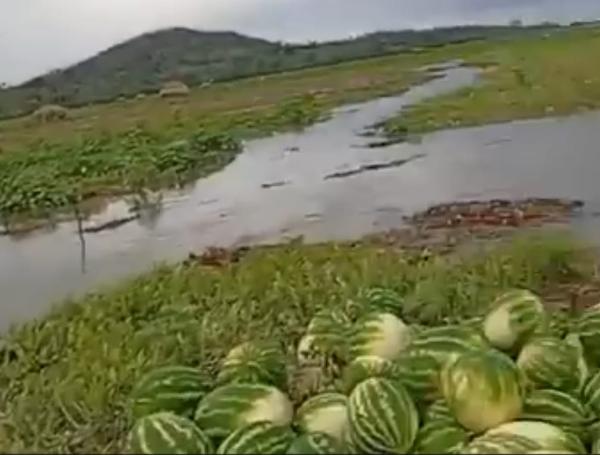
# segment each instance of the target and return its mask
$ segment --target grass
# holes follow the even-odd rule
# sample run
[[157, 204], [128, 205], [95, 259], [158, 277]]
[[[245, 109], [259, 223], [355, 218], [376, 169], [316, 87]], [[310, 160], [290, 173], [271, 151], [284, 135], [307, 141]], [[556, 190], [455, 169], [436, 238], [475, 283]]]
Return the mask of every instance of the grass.
[[114, 289], [90, 295], [79, 301], [63, 304], [46, 318], [12, 329], [0, 354], [0, 452], [119, 452], [131, 423], [126, 399], [136, 378], [152, 367], [169, 364], [197, 365], [213, 377], [220, 360], [228, 350], [241, 341], [259, 338], [279, 340], [290, 354], [313, 314], [323, 307], [360, 307], [359, 295], [364, 288], [376, 285], [396, 289], [405, 299], [398, 313], [410, 323], [433, 324], [464, 319], [484, 312], [497, 291], [516, 286], [541, 291], [551, 283], [561, 283], [589, 278], [593, 272], [592, 261], [572, 239], [555, 234], [520, 237], [480, 255], [438, 257], [422, 260], [401, 250], [366, 241], [352, 244], [292, 245], [254, 249], [238, 263], [219, 268], [208, 268], [197, 264], [163, 267]]
[[471, 47], [461, 55], [466, 63], [483, 68], [482, 81], [478, 86], [463, 89], [456, 92], [432, 98], [416, 105], [386, 123], [386, 131], [391, 136], [402, 136], [423, 133], [439, 129], [460, 127], [502, 122], [518, 119], [535, 118], [570, 114], [600, 108], [600, 62], [590, 57], [600, 51], [600, 27], [565, 32], [543, 38], [520, 40]]

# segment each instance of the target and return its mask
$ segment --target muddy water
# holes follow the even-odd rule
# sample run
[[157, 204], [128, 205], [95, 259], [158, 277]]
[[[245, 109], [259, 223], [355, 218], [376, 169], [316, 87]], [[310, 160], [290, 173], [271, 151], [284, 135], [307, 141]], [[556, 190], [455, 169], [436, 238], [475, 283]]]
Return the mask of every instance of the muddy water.
[[[86, 273], [81, 273], [80, 242], [73, 223], [63, 224], [52, 232], [35, 234], [22, 239], [0, 238], [0, 332], [11, 324], [45, 313], [52, 302], [148, 270], [156, 261], [174, 261], [210, 245], [227, 246], [278, 241], [301, 235], [308, 240], [343, 239], [398, 226], [404, 216], [433, 203], [461, 199], [492, 197], [550, 196], [582, 198], [591, 204], [590, 220], [594, 220], [592, 212], [600, 209], [600, 181], [596, 178], [600, 165], [600, 113], [556, 120], [532, 121], [439, 133], [429, 136], [420, 144], [403, 144], [374, 149], [367, 146], [376, 139], [361, 135], [367, 127], [424, 98], [475, 83], [477, 73], [464, 67], [447, 70], [444, 77], [414, 88], [401, 96], [383, 98], [337, 109], [331, 119], [299, 133], [284, 134], [247, 143], [244, 152], [224, 170], [198, 182], [188, 192], [166, 196], [160, 217], [132, 222], [115, 230], [86, 235]], [[108, 218], [126, 210], [125, 204], [117, 201], [101, 217]], [[594, 233], [593, 223], [583, 223], [584, 228]]]

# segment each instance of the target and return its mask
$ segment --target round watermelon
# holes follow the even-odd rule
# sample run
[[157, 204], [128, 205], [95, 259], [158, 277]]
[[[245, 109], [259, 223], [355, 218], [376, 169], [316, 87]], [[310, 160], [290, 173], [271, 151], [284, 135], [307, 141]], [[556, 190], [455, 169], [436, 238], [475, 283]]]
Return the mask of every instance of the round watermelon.
[[[600, 371], [592, 376], [587, 382], [583, 389], [582, 395], [584, 402], [595, 414], [597, 418], [600, 418]], [[599, 432], [598, 432], [600, 437], [600, 430]]]
[[342, 394], [334, 393], [324, 393], [313, 397], [302, 404], [298, 409], [296, 415], [296, 424], [302, 433], [324, 433], [332, 437], [338, 441], [342, 440], [345, 431], [348, 424], [348, 416], [347, 412], [348, 398]]
[[469, 434], [465, 429], [456, 424], [452, 424], [442, 421], [435, 421], [426, 424], [419, 429], [414, 447], [413, 452], [417, 454], [461, 453], [461, 450], [469, 443]]
[[287, 370], [285, 358], [281, 348], [276, 343], [264, 342], [247, 342], [237, 346], [230, 351], [224, 360], [217, 378], [217, 383], [224, 384], [232, 382], [257, 383], [271, 384], [278, 387], [282, 387], [286, 386], [287, 376]]
[[590, 308], [586, 309], [575, 323], [575, 331], [579, 336], [585, 350], [586, 355], [597, 364], [600, 363], [600, 303]]
[[278, 389], [269, 385], [250, 383], [233, 383], [218, 388], [207, 394], [199, 404], [195, 414], [195, 422], [212, 438], [222, 438], [227, 436], [232, 432], [241, 427], [256, 422], [268, 422], [281, 426], [290, 425], [293, 415], [293, 407], [288, 397]]
[[363, 299], [367, 308], [373, 311], [380, 311], [393, 314], [398, 314], [403, 305], [403, 300], [399, 293], [389, 288], [373, 287], [372, 288], [368, 288], [362, 292]]
[[572, 391], [578, 389], [580, 382], [580, 371], [578, 366], [579, 360], [576, 348], [557, 338], [551, 337], [535, 337], [523, 346], [516, 361], [517, 365], [524, 375], [531, 388], [550, 388], [565, 391]]
[[396, 364], [391, 361], [375, 356], [363, 356], [355, 359], [348, 365], [344, 369], [340, 386], [341, 391], [345, 394], [350, 394], [355, 386], [359, 383], [371, 377], [384, 377], [390, 379], [399, 379], [401, 375], [400, 371]]
[[418, 412], [408, 392], [399, 382], [382, 378], [370, 378], [357, 385], [350, 396], [348, 410], [350, 439], [359, 450], [365, 453], [405, 453], [412, 447], [417, 435], [419, 424]]
[[139, 419], [130, 433], [128, 443], [130, 452], [138, 454], [207, 454], [214, 453], [214, 449], [208, 436], [202, 431], [189, 419], [167, 412], [162, 412], [145, 416]]
[[366, 315], [357, 322], [354, 328], [351, 339], [350, 358], [353, 359], [363, 356], [375, 356], [390, 360], [394, 360], [398, 358], [401, 352], [406, 349], [410, 342], [412, 333], [409, 327], [399, 318], [392, 314], [388, 313], [373, 312]]
[[269, 422], [256, 422], [240, 427], [231, 434], [222, 442], [217, 451], [217, 454], [230, 454], [234, 455], [253, 454], [264, 454], [268, 455], [285, 453], [290, 445], [295, 440], [295, 433], [287, 426], [275, 425]]
[[536, 390], [530, 393], [525, 400], [524, 405], [523, 412], [520, 417], [521, 420], [539, 421], [549, 423], [567, 432], [573, 433], [583, 440], [588, 440], [587, 427], [593, 420], [584, 405], [575, 397], [571, 395], [557, 390], [546, 389], [544, 390]]
[[458, 452], [464, 454], [513, 454], [517, 455], [540, 449], [540, 445], [535, 441], [525, 436], [505, 434], [491, 435], [485, 434], [473, 440]]
[[320, 454], [324, 455], [344, 453], [339, 442], [327, 434], [323, 433], [309, 433], [300, 436], [294, 440], [288, 449], [286, 453], [292, 455], [315, 454]]
[[423, 419], [425, 423], [429, 423], [438, 422], [436, 423], [444, 422], [450, 424], [457, 423], [457, 422], [444, 399], [439, 399], [432, 403], [425, 411]]
[[544, 306], [539, 297], [527, 290], [512, 290], [501, 295], [492, 304], [492, 309], [483, 322], [483, 328], [484, 334], [490, 344], [498, 349], [506, 351], [515, 351], [537, 330], [547, 322]]
[[197, 369], [184, 366], [165, 366], [151, 371], [141, 377], [134, 387], [131, 396], [133, 418], [137, 418], [163, 411], [168, 411], [177, 414], [191, 417], [198, 403], [208, 390], [208, 381]]

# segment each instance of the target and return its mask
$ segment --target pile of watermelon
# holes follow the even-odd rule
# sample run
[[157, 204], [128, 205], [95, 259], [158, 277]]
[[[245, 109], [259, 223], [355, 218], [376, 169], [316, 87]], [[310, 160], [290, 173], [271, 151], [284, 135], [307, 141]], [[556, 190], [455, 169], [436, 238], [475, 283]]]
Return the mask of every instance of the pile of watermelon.
[[364, 294], [365, 303], [359, 311], [323, 310], [314, 316], [294, 353], [285, 352], [282, 346], [270, 341], [247, 342], [233, 348], [223, 360], [217, 377], [208, 377], [201, 371], [187, 366], [167, 366], [148, 372], [133, 388], [131, 404], [135, 423], [129, 435], [129, 450], [133, 453], [158, 454], [297, 454], [464, 453], [469, 454], [600, 453], [600, 304], [557, 327], [538, 296], [526, 290], [512, 290], [499, 296], [486, 314], [460, 324], [431, 327], [405, 324], [401, 315], [402, 299], [391, 290], [373, 289]]

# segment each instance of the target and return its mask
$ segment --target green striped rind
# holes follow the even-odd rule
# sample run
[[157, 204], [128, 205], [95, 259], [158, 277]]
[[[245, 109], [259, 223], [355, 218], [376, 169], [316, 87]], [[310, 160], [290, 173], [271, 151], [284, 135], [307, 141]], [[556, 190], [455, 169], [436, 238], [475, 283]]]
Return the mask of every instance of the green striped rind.
[[134, 387], [131, 394], [132, 412], [134, 419], [159, 412], [166, 411], [181, 415], [191, 416], [200, 399], [204, 396], [208, 388], [206, 379], [198, 369], [182, 366], [164, 366], [151, 371], [141, 377]]
[[195, 422], [212, 438], [222, 438], [227, 436], [236, 429], [251, 423], [263, 421], [283, 426], [291, 423], [293, 412], [293, 408], [289, 398], [278, 389], [272, 386], [252, 383], [253, 384], [233, 383], [218, 388], [209, 393], [199, 404], [195, 414]]
[[342, 358], [346, 358], [348, 354], [348, 342], [352, 326], [350, 319], [343, 311], [336, 309], [325, 309], [320, 311], [313, 317], [308, 326], [306, 334], [313, 338], [313, 343], [318, 350], [327, 355], [336, 355]]
[[413, 453], [422, 454], [461, 453], [469, 441], [469, 433], [457, 424], [453, 425], [442, 421], [435, 421], [426, 424], [420, 428], [413, 449]]
[[597, 364], [600, 362], [600, 303], [594, 306], [585, 310], [575, 324], [575, 331], [579, 336], [584, 347], [587, 356]]
[[517, 435], [487, 435], [487, 434], [475, 439], [463, 449], [460, 453], [465, 454], [521, 454], [540, 449], [540, 445], [528, 437]]
[[337, 393], [324, 393], [313, 397], [302, 404], [296, 413], [296, 424], [302, 433], [324, 433], [334, 438], [338, 441], [342, 441], [344, 433], [348, 425], [348, 398], [344, 395]]
[[576, 390], [580, 385], [581, 377], [578, 354], [576, 348], [557, 338], [547, 337], [535, 337], [523, 346], [516, 361], [517, 365], [524, 375], [529, 386], [535, 388], [551, 388], [568, 392]]
[[[595, 413], [596, 417], [600, 418], [600, 371], [590, 377], [583, 389], [582, 395], [585, 404]], [[599, 434], [600, 437], [600, 431]]]
[[441, 375], [441, 388], [448, 406], [460, 424], [469, 430], [478, 433], [517, 418], [521, 413], [523, 402], [523, 390], [521, 377], [517, 368], [509, 357], [497, 351], [467, 351], [444, 368]]
[[399, 357], [400, 353], [406, 349], [410, 342], [411, 338], [411, 330], [401, 319], [390, 313], [373, 312], [358, 320], [356, 324], [351, 337], [350, 358], [353, 359], [363, 356], [377, 356], [389, 360], [394, 360]]
[[457, 422], [450, 410], [444, 399], [440, 399], [432, 403], [426, 410], [424, 414], [424, 423], [430, 423], [434, 422], [439, 423], [443, 422], [447, 424], [457, 424]]
[[208, 436], [202, 431], [189, 419], [167, 412], [161, 412], [140, 418], [136, 423], [129, 436], [128, 444], [130, 453], [143, 454], [207, 454], [214, 453], [214, 449]]
[[287, 454], [292, 455], [315, 454], [320, 454], [324, 455], [345, 453], [340, 443], [330, 436], [324, 433], [311, 433], [302, 435], [295, 439], [287, 450]]
[[458, 326], [446, 326], [440, 327], [429, 328], [422, 331], [414, 338], [410, 345], [410, 349], [430, 352], [437, 357], [440, 362], [444, 362], [448, 360], [452, 360], [452, 356], [467, 351], [475, 349], [484, 349], [489, 347], [483, 335], [474, 328]]
[[287, 368], [285, 358], [281, 348], [276, 343], [264, 342], [247, 342], [237, 346], [230, 351], [224, 360], [217, 378], [217, 383], [222, 385], [230, 382], [259, 383], [270, 384], [279, 387], [285, 387], [287, 379]]
[[415, 401], [429, 403], [441, 397], [440, 378], [440, 365], [435, 356], [425, 351], [414, 351], [410, 350], [402, 354], [396, 365], [400, 373], [400, 381], [409, 392]]
[[577, 453], [586, 453], [585, 447], [577, 436], [569, 432], [566, 432], [554, 425], [545, 422], [520, 420], [520, 421], [509, 422], [498, 426], [488, 431], [483, 437], [502, 436], [506, 436], [511, 438], [524, 437], [529, 438], [539, 446], [528, 450], [558, 450]]
[[541, 421], [552, 424], [565, 431], [573, 433], [583, 440], [588, 440], [587, 426], [592, 420], [586, 408], [578, 399], [571, 395], [557, 390], [546, 389], [534, 391], [528, 395], [524, 403], [523, 412], [520, 417], [521, 420]]
[[418, 415], [415, 405], [406, 389], [399, 382], [381, 378], [370, 378], [357, 385], [351, 394], [348, 408], [350, 436], [353, 443], [362, 453], [405, 453], [412, 447], [417, 434], [419, 423]]
[[579, 380], [577, 392], [581, 393], [590, 377], [591, 372], [590, 367], [586, 358], [585, 350], [581, 341], [581, 338], [576, 333], [566, 334], [564, 341], [566, 345], [572, 346], [577, 357], [577, 375]]
[[364, 290], [363, 297], [365, 304], [370, 310], [377, 311], [386, 312], [394, 314], [398, 314], [403, 305], [403, 300], [399, 293], [389, 288], [374, 287]]
[[505, 351], [513, 351], [518, 349], [539, 327], [545, 325], [547, 320], [542, 301], [534, 294], [525, 290], [512, 290], [503, 294], [494, 301], [492, 310], [486, 317], [483, 323], [484, 335], [492, 346]]
[[255, 422], [248, 425], [238, 428], [223, 441], [217, 450], [217, 454], [230, 454], [234, 455], [253, 454], [278, 454], [285, 453], [295, 438], [294, 432], [287, 426], [274, 425], [269, 422]]
[[363, 356], [355, 359], [348, 365], [344, 369], [340, 386], [342, 393], [349, 395], [357, 384], [371, 377], [382, 377], [390, 379], [399, 379], [401, 375], [400, 370], [394, 362], [375, 356]]

